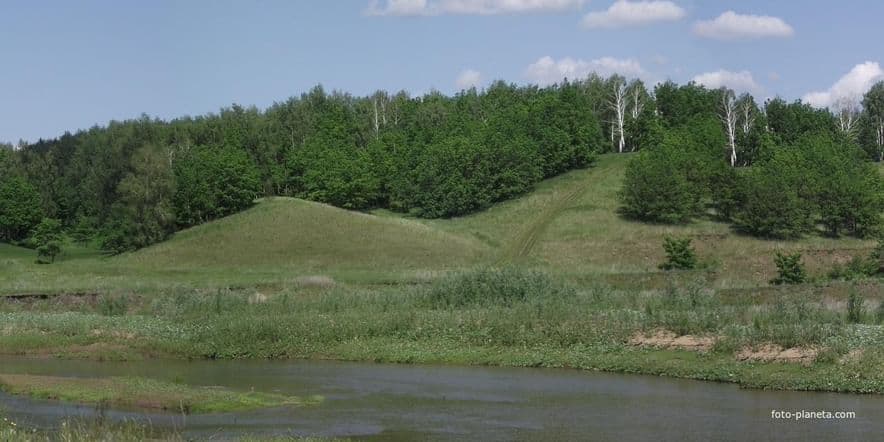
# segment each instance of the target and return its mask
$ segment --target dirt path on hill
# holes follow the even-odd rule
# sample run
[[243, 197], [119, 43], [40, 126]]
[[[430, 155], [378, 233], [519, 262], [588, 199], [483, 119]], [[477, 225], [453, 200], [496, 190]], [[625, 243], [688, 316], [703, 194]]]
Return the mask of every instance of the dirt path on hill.
[[512, 244], [508, 245], [496, 263], [498, 265], [519, 262], [527, 258], [539, 239], [554, 220], [565, 211], [574, 207], [586, 191], [590, 189], [591, 185], [600, 181], [604, 181], [603, 177], [612, 171], [610, 166], [606, 164], [593, 166], [591, 170], [592, 179], [581, 180], [573, 184], [574, 188], [569, 190], [559, 197], [554, 198], [548, 202], [545, 209], [539, 213], [537, 218], [530, 221], [525, 228], [519, 233], [517, 238]]

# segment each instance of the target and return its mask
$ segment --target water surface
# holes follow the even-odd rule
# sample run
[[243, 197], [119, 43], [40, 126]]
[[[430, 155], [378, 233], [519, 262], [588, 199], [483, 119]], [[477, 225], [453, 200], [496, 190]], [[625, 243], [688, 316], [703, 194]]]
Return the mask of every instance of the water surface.
[[[733, 385], [647, 376], [610, 374], [574, 370], [404, 365], [318, 361], [176, 361], [104, 362], [0, 357], [0, 372], [66, 376], [143, 376], [198, 385], [213, 385], [297, 395], [321, 394], [326, 399], [320, 406], [303, 408], [279, 408], [240, 413], [205, 415], [146, 414], [118, 411], [103, 412], [109, 418], [146, 420], [156, 426], [177, 428], [190, 437], [224, 439], [244, 434], [337, 436], [382, 440], [674, 440], [812, 440], [867, 441], [884, 439], [884, 396], [743, 390]], [[17, 422], [51, 428], [66, 416], [93, 416], [95, 408], [27, 399], [0, 394], [0, 406]], [[848, 420], [772, 420], [771, 410], [793, 411], [802, 410], [854, 411], [857, 418]]]

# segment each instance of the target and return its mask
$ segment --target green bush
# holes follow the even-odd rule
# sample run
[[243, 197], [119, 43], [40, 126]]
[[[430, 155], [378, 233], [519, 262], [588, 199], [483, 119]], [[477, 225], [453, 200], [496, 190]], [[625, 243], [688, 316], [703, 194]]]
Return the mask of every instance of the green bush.
[[831, 237], [845, 232], [860, 237], [867, 237], [877, 233], [881, 225], [881, 212], [884, 208], [884, 185], [877, 169], [859, 157], [852, 145], [823, 134], [804, 136], [792, 144], [772, 150], [766, 159], [753, 167], [743, 180], [742, 203], [733, 215], [737, 228], [756, 236], [775, 238], [798, 238], [812, 231], [818, 223], [823, 225]]
[[0, 181], [0, 241], [22, 241], [34, 227], [40, 222], [42, 215], [40, 196], [36, 188], [23, 178], [12, 176], [1, 176]]
[[801, 253], [787, 254], [777, 251], [774, 259], [778, 272], [778, 276], [770, 281], [773, 284], [797, 284], [805, 282], [807, 277], [802, 261], [802, 257]]
[[687, 270], [696, 268], [697, 261], [695, 252], [691, 244], [692, 240], [689, 238], [677, 238], [666, 236], [664, 239], [663, 247], [666, 254], [666, 261], [658, 266], [664, 270]]
[[878, 240], [878, 244], [871, 254], [870, 259], [873, 263], [877, 263], [877, 268], [876, 273], [879, 274], [884, 273], [884, 237], [880, 237]]
[[620, 193], [621, 211], [626, 217], [643, 221], [669, 223], [684, 223], [689, 221], [701, 211], [701, 203], [703, 188], [690, 180], [687, 174], [689, 161], [685, 152], [679, 149], [663, 147], [643, 150], [627, 166], [625, 173], [623, 187]]
[[55, 259], [61, 252], [61, 243], [58, 241], [50, 241], [40, 246], [36, 249], [38, 256], [37, 263], [42, 264], [47, 264], [54, 263]]
[[742, 205], [734, 211], [733, 218], [738, 229], [753, 235], [768, 238], [799, 238], [813, 228], [813, 207], [802, 195], [800, 183], [808, 178], [790, 161], [782, 161], [753, 167], [743, 180]]
[[869, 257], [855, 256], [846, 265], [835, 264], [828, 274], [830, 279], [841, 280], [853, 280], [871, 277], [878, 273], [879, 267], [878, 261], [872, 256]]
[[863, 297], [855, 288], [851, 288], [848, 296], [847, 309], [847, 321], [851, 323], [861, 323], [865, 312], [865, 301]]
[[46, 264], [53, 263], [55, 259], [61, 252], [61, 223], [57, 220], [48, 218], [44, 218], [34, 229], [31, 238], [31, 242], [36, 248], [38, 256], [37, 262], [41, 264]]
[[97, 309], [100, 314], [107, 316], [119, 316], [124, 315], [128, 312], [130, 301], [127, 295], [116, 295], [106, 294], [98, 297]]
[[97, 227], [99, 223], [95, 217], [79, 216], [69, 232], [73, 240], [82, 245], [88, 244], [95, 238], [98, 231]]
[[534, 271], [525, 271], [512, 268], [494, 269], [489, 268], [480, 270], [452, 275], [435, 282], [426, 292], [424, 296], [427, 302], [434, 308], [453, 308], [477, 305], [482, 306], [510, 306], [517, 303], [566, 299], [574, 295], [574, 289], [545, 273]]

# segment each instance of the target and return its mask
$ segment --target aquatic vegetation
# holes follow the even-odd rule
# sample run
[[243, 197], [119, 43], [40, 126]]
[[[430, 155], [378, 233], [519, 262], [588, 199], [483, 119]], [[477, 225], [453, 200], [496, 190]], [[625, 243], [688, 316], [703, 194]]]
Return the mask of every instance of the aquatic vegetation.
[[168, 411], [188, 414], [239, 411], [272, 407], [313, 405], [321, 401], [320, 397], [314, 396], [303, 398], [272, 393], [265, 393], [252, 391], [240, 392], [218, 387], [203, 387], [191, 386], [138, 377], [82, 378], [12, 374], [0, 374], [0, 390], [13, 394], [27, 396], [39, 399], [50, 399], [76, 403], [110, 407]]

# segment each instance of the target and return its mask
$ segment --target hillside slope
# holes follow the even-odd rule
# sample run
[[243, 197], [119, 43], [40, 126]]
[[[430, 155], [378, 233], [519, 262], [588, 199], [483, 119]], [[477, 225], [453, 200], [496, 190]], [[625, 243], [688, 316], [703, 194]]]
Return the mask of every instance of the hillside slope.
[[323, 204], [290, 198], [269, 198], [247, 211], [177, 233], [169, 240], [121, 258], [129, 263], [150, 268], [169, 268], [208, 267], [233, 269], [279, 267], [314, 271], [360, 269], [364, 270], [443, 269], [476, 263], [486, 254], [487, 247], [480, 242], [440, 231], [415, 221], [380, 217], [341, 209]]
[[712, 277], [718, 287], [751, 287], [766, 284], [775, 272], [772, 258], [776, 250], [792, 250], [801, 252], [810, 272], [823, 275], [835, 262], [844, 263], [853, 256], [869, 253], [875, 242], [846, 237], [834, 239], [813, 235], [797, 241], [778, 241], [758, 239], [735, 233], [729, 224], [704, 219], [682, 226], [656, 225], [627, 220], [618, 214], [619, 202], [618, 197], [626, 167], [633, 154], [608, 154], [600, 156], [598, 162], [589, 169], [573, 171], [541, 183], [535, 191], [522, 197], [502, 203], [480, 213], [455, 219], [425, 221], [430, 225], [440, 229], [481, 240], [497, 248], [495, 263], [524, 263], [543, 267], [559, 272], [581, 275], [621, 275], [632, 280], [638, 274], [659, 275], [658, 265], [663, 259], [662, 241], [667, 234], [691, 237], [700, 257], [716, 271]]

